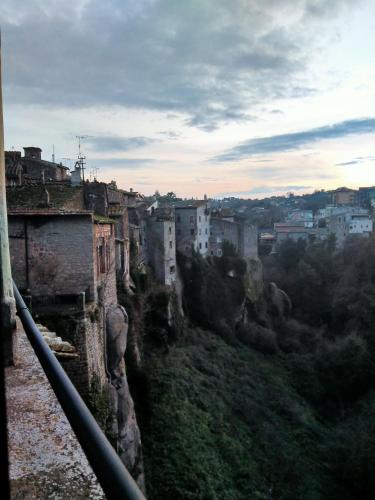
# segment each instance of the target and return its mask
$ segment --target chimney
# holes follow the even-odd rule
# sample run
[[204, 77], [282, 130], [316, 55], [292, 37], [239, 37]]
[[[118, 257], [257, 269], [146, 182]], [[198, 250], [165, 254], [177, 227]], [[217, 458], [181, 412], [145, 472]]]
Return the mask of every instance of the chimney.
[[42, 152], [41, 148], [37, 147], [24, 147], [24, 158], [30, 159], [41, 160], [41, 152]]

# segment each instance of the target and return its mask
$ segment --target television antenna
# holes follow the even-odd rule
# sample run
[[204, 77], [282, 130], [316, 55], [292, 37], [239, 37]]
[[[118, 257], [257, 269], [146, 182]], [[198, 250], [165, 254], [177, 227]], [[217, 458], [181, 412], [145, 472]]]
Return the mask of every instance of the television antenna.
[[83, 140], [90, 137], [89, 135], [77, 135], [76, 137], [78, 140], [78, 157], [75, 164], [75, 167], [77, 167], [80, 169], [83, 182], [85, 180], [84, 175], [85, 166], [86, 162], [85, 163], [86, 158], [87, 157], [82, 154], [81, 146]]

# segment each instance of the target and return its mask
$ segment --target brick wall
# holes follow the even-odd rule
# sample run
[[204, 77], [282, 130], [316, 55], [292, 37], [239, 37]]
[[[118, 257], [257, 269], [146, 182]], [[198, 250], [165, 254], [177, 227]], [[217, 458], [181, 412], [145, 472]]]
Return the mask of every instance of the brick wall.
[[176, 280], [176, 249], [175, 226], [174, 220], [160, 220], [156, 217], [151, 216], [147, 220], [147, 236], [146, 240], [147, 244], [147, 260], [153, 269], [156, 277], [159, 282], [166, 285], [172, 285]]
[[93, 240], [95, 261], [94, 266], [95, 280], [100, 290], [100, 295], [99, 300], [106, 306], [117, 303], [116, 270], [116, 262], [114, 224], [108, 224], [98, 223], [94, 225], [94, 242]]
[[9, 225], [10, 248], [11, 256], [13, 277], [20, 288], [29, 288], [33, 296], [75, 295], [81, 292], [86, 292], [86, 300], [94, 300], [96, 295], [93, 264], [93, 227], [91, 215], [66, 215], [62, 216], [9, 216]]

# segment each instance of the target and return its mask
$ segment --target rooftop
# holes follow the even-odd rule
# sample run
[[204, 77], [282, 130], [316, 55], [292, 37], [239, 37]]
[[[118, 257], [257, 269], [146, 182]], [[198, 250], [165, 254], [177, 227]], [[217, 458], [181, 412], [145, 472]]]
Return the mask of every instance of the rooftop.
[[47, 189], [49, 196], [49, 203], [52, 209], [84, 210], [84, 205], [83, 190], [82, 186], [73, 187], [70, 185], [56, 183], [54, 184], [46, 184], [28, 185], [12, 187], [7, 189], [7, 200], [8, 210], [12, 210], [16, 208], [20, 208], [39, 209], [41, 203], [45, 197], [45, 190]]
[[196, 208], [207, 205], [207, 200], [185, 200], [187, 201], [174, 202], [173, 205], [176, 209], [189, 209]]

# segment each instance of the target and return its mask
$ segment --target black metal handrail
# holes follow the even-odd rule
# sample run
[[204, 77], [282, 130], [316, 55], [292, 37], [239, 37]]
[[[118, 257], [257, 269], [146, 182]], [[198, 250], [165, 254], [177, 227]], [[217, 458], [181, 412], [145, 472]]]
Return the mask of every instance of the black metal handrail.
[[104, 492], [109, 500], [125, 499], [134, 500], [145, 500], [144, 496], [107, 439], [59, 362], [49, 347], [35, 323], [32, 316], [15, 284], [13, 284], [17, 310], [27, 336], [44, 370], [62, 408]]

